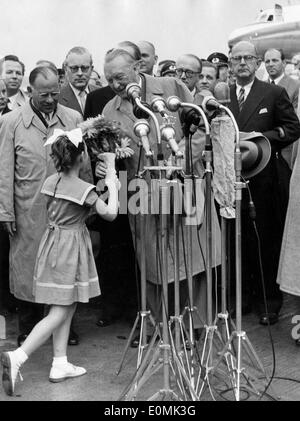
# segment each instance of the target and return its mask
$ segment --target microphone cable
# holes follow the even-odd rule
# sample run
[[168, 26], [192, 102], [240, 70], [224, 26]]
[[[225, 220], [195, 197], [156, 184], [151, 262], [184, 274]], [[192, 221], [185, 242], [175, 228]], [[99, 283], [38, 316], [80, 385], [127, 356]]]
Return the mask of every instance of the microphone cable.
[[[248, 183], [243, 177], [241, 177], [245, 184], [249, 195], [249, 202], [248, 206], [249, 212], [249, 216], [252, 221], [257, 241], [258, 251], [258, 256], [259, 266], [261, 277], [261, 281], [263, 296], [264, 306], [268, 316], [268, 308], [266, 294], [265, 281], [264, 277], [262, 259], [261, 246], [261, 242], [256, 223], [255, 218], [256, 220], [256, 211], [251, 192]], [[262, 394], [261, 395], [259, 400], [261, 400], [267, 393], [275, 376], [276, 368], [276, 356], [274, 342], [269, 321], [268, 318], [268, 330], [272, 351], [272, 366], [273, 364], [272, 373], [270, 379]]]

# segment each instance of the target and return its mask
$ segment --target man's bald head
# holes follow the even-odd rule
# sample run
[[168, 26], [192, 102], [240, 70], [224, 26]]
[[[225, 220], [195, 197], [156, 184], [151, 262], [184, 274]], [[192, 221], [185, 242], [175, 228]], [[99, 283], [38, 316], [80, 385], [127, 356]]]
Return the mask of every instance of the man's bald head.
[[241, 41], [239, 42], [233, 46], [231, 53], [231, 56], [234, 56], [236, 53], [237, 50], [238, 52], [241, 48], [242, 50], [246, 49], [251, 52], [252, 55], [257, 57], [257, 51], [255, 45], [249, 41]]
[[147, 41], [138, 41], [137, 44], [141, 52], [141, 55], [142, 59], [140, 68], [141, 72], [151, 75], [153, 74], [153, 69], [155, 64], [156, 64], [158, 57], [156, 54], [154, 45], [151, 42]]

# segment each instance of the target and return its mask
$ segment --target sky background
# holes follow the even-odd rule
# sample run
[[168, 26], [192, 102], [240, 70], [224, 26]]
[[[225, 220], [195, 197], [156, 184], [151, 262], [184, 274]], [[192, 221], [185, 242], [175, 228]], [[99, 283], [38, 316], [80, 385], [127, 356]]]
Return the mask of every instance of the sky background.
[[[0, 55], [15, 54], [25, 63], [27, 75], [38, 59], [48, 59], [60, 67], [68, 50], [74, 46], [84, 46], [92, 52], [96, 69], [103, 73], [103, 60], [105, 52], [122, 40], [138, 41], [144, 39], [154, 43], [160, 60], [168, 58], [176, 58], [183, 53], [193, 53], [204, 59], [213, 51], [228, 52], [227, 43], [229, 35], [234, 29], [253, 22], [261, 9], [273, 7], [276, 1], [269, 0], [109, 0], [0, 0], [1, 23], [0, 28]], [[298, 0], [277, 0], [281, 5], [300, 4]]]

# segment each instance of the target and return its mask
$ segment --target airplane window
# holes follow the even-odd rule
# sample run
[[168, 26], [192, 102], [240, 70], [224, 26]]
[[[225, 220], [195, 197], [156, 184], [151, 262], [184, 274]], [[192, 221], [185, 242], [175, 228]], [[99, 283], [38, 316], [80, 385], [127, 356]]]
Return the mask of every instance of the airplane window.
[[259, 22], [266, 22], [267, 20], [267, 13], [265, 13], [261, 14], [261, 15], [258, 19]]
[[273, 21], [274, 17], [273, 15], [270, 15], [267, 20], [268, 21]]

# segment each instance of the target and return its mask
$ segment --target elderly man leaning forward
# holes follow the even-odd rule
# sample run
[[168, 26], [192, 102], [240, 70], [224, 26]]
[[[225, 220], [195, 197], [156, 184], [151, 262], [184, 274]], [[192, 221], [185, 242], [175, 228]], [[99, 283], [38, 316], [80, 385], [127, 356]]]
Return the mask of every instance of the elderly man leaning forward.
[[[51, 159], [49, 146], [44, 147], [45, 142], [55, 129], [60, 129], [67, 131], [74, 129], [81, 120], [80, 114], [75, 111], [58, 104], [59, 90], [57, 72], [50, 67], [37, 67], [31, 73], [29, 79], [32, 90], [32, 97], [30, 102], [0, 118], [0, 153], [2, 161], [0, 172], [0, 220], [2, 227], [10, 234], [10, 288], [15, 297], [20, 300], [19, 313], [19, 344], [24, 340], [41, 314], [35, 314], [38, 304], [34, 303], [33, 289], [33, 274], [36, 255], [39, 243], [47, 223], [45, 196], [40, 193], [41, 188], [46, 178], [56, 171]], [[90, 166], [83, 175], [86, 180], [90, 180]]]
[[[107, 54], [105, 58], [104, 72], [109, 85], [117, 95], [104, 107], [103, 114], [108, 118], [120, 122], [122, 130], [132, 139], [131, 146], [135, 153], [131, 158], [125, 160], [128, 182], [134, 179], [138, 167], [139, 157], [139, 139], [134, 133], [134, 125], [137, 120], [133, 112], [133, 104], [127, 99], [126, 88], [127, 84], [134, 82], [140, 84], [142, 93], [144, 92], [146, 102], [150, 103], [154, 96], [160, 96], [166, 99], [173, 95], [178, 96], [183, 102], [193, 102], [193, 98], [185, 85], [176, 78], [157, 78], [144, 74], [139, 73], [139, 65], [129, 53], [118, 48]], [[146, 271], [148, 304], [155, 316], [159, 319], [159, 304], [156, 299], [157, 289], [160, 283], [159, 264], [157, 253], [157, 216], [148, 213], [147, 217], [146, 250]], [[205, 265], [198, 242], [196, 225], [192, 229], [192, 248], [194, 285], [194, 301], [199, 311], [205, 314]], [[172, 283], [174, 279], [174, 267], [173, 232], [170, 228], [169, 232], [168, 251], [168, 282]], [[216, 251], [214, 257], [213, 266], [220, 264], [220, 231], [214, 210], [213, 217], [214, 226], [213, 230], [214, 236], [213, 240]], [[133, 238], [133, 242], [136, 246], [136, 253], [139, 263], [141, 258], [140, 251], [140, 228], [135, 226], [135, 217], [129, 210], [129, 220]], [[186, 239], [180, 231], [179, 255], [180, 259], [180, 281], [186, 280], [185, 252]], [[204, 135], [200, 133], [197, 140], [193, 144], [193, 154], [194, 162], [199, 161], [204, 144]], [[149, 120], [150, 127], [149, 140], [150, 146], [156, 158], [157, 154], [157, 143], [153, 122]], [[175, 118], [175, 126], [176, 138], [179, 143], [183, 136], [179, 112], [171, 113]], [[200, 241], [203, 254], [205, 255], [205, 229], [203, 225], [200, 230]], [[186, 305], [187, 290], [186, 283], [181, 282], [182, 292], [182, 305]], [[96, 175], [101, 177], [106, 173], [104, 164], [97, 166]], [[171, 153], [163, 142], [163, 152], [166, 159]], [[201, 322], [195, 317], [195, 327], [200, 328]], [[143, 156], [141, 168], [147, 164]], [[162, 124], [162, 117], [157, 115], [160, 124]], [[202, 321], [206, 318], [202, 313]], [[180, 220], [184, 223], [184, 218]]]

